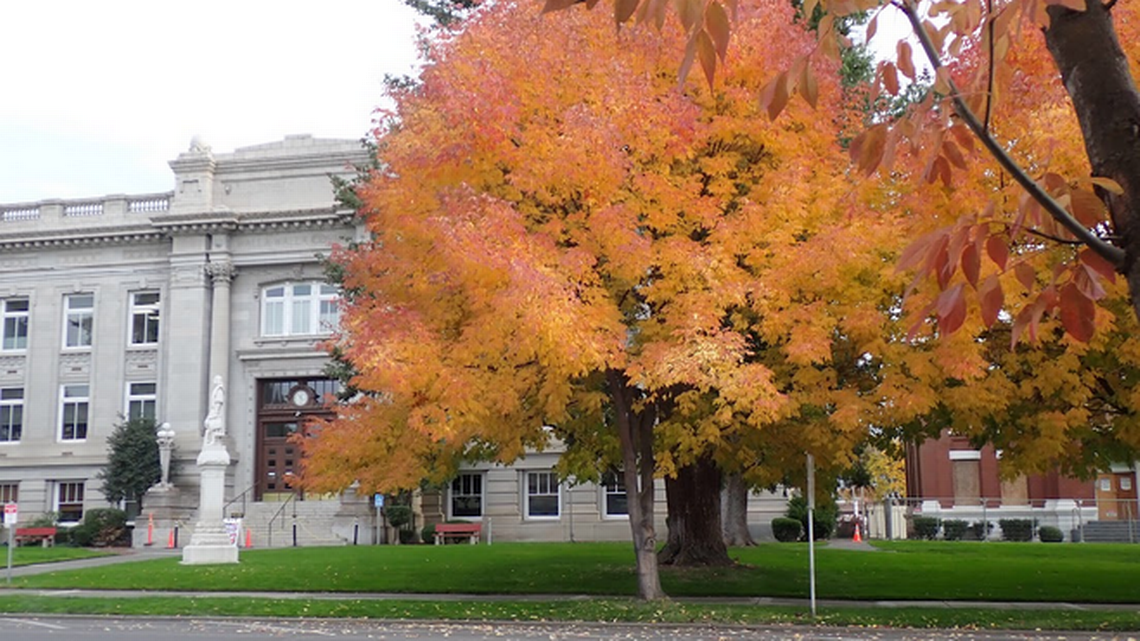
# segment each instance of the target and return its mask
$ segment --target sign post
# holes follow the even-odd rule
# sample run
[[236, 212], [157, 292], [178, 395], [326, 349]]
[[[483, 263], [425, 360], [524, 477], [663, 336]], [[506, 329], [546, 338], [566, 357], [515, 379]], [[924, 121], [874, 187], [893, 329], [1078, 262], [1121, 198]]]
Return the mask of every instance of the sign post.
[[13, 562], [14, 536], [15, 527], [18, 521], [18, 506], [14, 503], [9, 503], [4, 505], [4, 510], [3, 523], [6, 528], [8, 533], [6, 582], [9, 586], [11, 583]]
[[381, 535], [383, 524], [383, 518], [384, 496], [383, 494], [378, 493], [374, 495], [374, 506], [376, 509], [376, 535], [375, 544], [377, 545], [382, 544]]

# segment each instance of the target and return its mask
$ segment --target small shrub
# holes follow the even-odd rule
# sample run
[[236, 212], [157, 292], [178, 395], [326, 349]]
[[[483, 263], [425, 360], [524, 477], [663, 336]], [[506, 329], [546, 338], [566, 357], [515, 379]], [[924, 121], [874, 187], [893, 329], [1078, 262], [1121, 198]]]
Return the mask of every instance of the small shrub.
[[1038, 531], [1039, 538], [1043, 542], [1050, 543], [1063, 542], [1064, 538], [1062, 531], [1058, 528], [1053, 526], [1041, 526]]
[[434, 544], [434, 536], [436, 524], [432, 523], [422, 528], [421, 533], [421, 539], [424, 544]]
[[939, 527], [938, 519], [934, 517], [920, 516], [913, 516], [912, 521], [914, 529], [915, 538], [929, 540], [933, 540], [937, 538]]
[[772, 520], [771, 525], [774, 537], [781, 542], [794, 542], [800, 540], [803, 534], [804, 529], [801, 523], [797, 520], [793, 518], [781, 517], [777, 517]]
[[[813, 516], [814, 540], [825, 540], [830, 538], [836, 527], [838, 516], [838, 507], [833, 501], [817, 501]], [[804, 531], [807, 531], [808, 513], [807, 503], [803, 496], [796, 495], [789, 500], [785, 516], [799, 521]]]
[[384, 508], [384, 513], [389, 525], [395, 528], [401, 528], [411, 522], [412, 516], [412, 511], [411, 507], [402, 505], [389, 505]]
[[117, 546], [126, 544], [128, 532], [126, 525], [126, 515], [124, 511], [116, 509], [91, 509], [86, 512], [82, 522], [78, 525], [70, 529], [70, 543], [78, 547], [107, 546]]
[[959, 541], [964, 539], [969, 528], [968, 522], [962, 520], [946, 520], [942, 522], [944, 539], [950, 541]]
[[1029, 519], [1002, 519], [998, 521], [1002, 531], [1002, 539], [1006, 541], [1031, 541], [1033, 537], [1034, 522]]

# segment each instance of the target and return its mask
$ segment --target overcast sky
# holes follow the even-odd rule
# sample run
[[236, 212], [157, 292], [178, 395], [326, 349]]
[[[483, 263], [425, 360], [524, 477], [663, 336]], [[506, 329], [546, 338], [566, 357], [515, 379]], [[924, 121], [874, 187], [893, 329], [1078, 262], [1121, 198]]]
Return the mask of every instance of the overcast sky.
[[324, 0], [320, 2], [289, 2], [285, 0], [102, 0], [0, 0], [0, 203], [168, 191], [174, 187], [167, 162], [188, 148], [191, 136], [198, 135], [217, 152], [230, 152], [236, 147], [278, 140], [289, 134], [359, 139], [370, 129], [373, 109], [381, 102], [383, 75], [409, 73], [415, 69], [414, 13], [398, 0]]

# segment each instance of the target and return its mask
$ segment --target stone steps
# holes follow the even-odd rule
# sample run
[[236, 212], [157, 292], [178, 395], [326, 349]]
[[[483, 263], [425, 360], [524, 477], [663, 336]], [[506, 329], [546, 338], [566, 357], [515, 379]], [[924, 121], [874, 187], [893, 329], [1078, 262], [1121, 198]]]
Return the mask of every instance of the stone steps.
[[250, 532], [253, 547], [288, 547], [294, 545], [294, 524], [296, 527], [296, 546], [301, 547], [326, 546], [343, 546], [348, 542], [331, 531], [334, 518], [340, 508], [339, 501], [292, 501], [284, 505], [279, 502], [262, 502], [249, 504], [242, 524]]
[[1118, 542], [1131, 543], [1140, 542], [1140, 521], [1091, 521], [1085, 523], [1083, 527], [1082, 540], [1086, 542]]

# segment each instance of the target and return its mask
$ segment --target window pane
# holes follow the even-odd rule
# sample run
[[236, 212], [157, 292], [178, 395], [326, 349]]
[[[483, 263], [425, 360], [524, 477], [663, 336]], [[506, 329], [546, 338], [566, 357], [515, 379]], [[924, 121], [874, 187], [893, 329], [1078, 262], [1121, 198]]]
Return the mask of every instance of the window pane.
[[156, 305], [159, 301], [159, 292], [142, 292], [134, 294], [134, 299], [135, 305]]
[[281, 335], [285, 333], [284, 326], [284, 303], [280, 301], [275, 302], [266, 302], [265, 307], [265, 329], [264, 333], [267, 335]]
[[3, 349], [9, 350], [22, 349], [26, 349], [28, 321], [28, 316], [19, 316], [4, 318], [3, 344]]
[[529, 505], [529, 516], [559, 516], [558, 505], [558, 496], [544, 496], [531, 497]]
[[94, 297], [91, 293], [86, 295], [76, 295], [68, 297], [68, 309], [75, 310], [85, 309], [84, 310], [93, 308]]
[[29, 299], [15, 299], [6, 301], [5, 306], [5, 312], [25, 312], [29, 311]]
[[156, 383], [130, 383], [130, 394], [135, 395], [152, 395], [156, 393]]
[[306, 299], [304, 300], [294, 300], [292, 307], [292, 326], [290, 332], [292, 334], [308, 334], [312, 333], [311, 326], [311, 301]]

